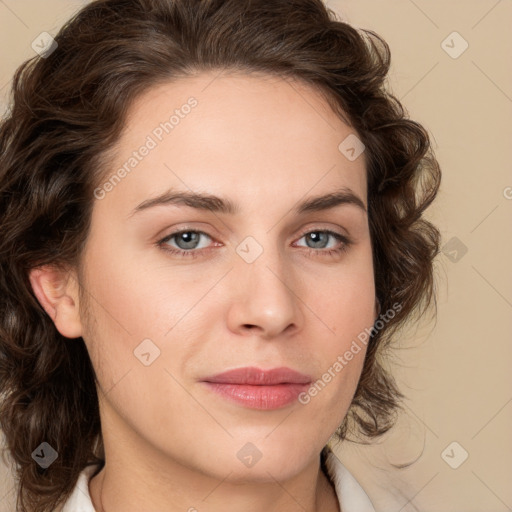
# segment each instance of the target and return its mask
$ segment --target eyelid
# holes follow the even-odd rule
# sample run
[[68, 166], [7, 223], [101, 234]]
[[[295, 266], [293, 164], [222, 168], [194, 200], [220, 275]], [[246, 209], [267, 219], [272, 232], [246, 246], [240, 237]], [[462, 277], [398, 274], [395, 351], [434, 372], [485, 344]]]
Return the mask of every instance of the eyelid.
[[[212, 238], [220, 236], [220, 233], [215, 227], [208, 223], [200, 222], [195, 222], [191, 225], [185, 222], [184, 224], [176, 224], [171, 228], [167, 227], [159, 231], [155, 238], [160, 239], [165, 238], [174, 234], [188, 231], [192, 231], [200, 233], [204, 233]], [[165, 233], [169, 230], [169, 234], [165, 235], [161, 235], [161, 233]], [[208, 232], [213, 232], [217, 234], [212, 235]]]
[[299, 234], [299, 238], [300, 238], [312, 232], [316, 232], [317, 231], [334, 233], [340, 236], [347, 238], [349, 238], [349, 237], [348, 233], [344, 233], [340, 231], [338, 231], [340, 227], [336, 228], [328, 227], [316, 226], [312, 226], [314, 227], [309, 227], [302, 230], [300, 236]]
[[[349, 234], [347, 229], [338, 226], [335, 228], [315, 225], [304, 228], [300, 231], [299, 238], [305, 235], [315, 231], [330, 231], [347, 238], [351, 238], [350, 234]], [[217, 235], [213, 235], [208, 232], [203, 230], [199, 227], [185, 224], [184, 226], [180, 227], [175, 230], [164, 236], [157, 236], [159, 241], [181, 233], [190, 231], [195, 232], [206, 235], [212, 239], [215, 239]]]
[[[200, 249], [193, 249], [187, 250], [176, 248], [167, 249], [161, 248], [169, 252], [178, 252], [185, 253], [196, 256], [203, 252], [212, 250], [214, 247], [220, 245], [216, 238], [207, 232], [194, 227], [186, 226], [179, 228], [160, 239], [156, 244], [157, 246], [162, 247], [171, 239], [175, 236], [185, 232], [192, 232], [206, 236], [212, 240], [213, 245]], [[342, 233], [335, 229], [317, 226], [311, 226], [301, 230], [300, 235], [294, 239], [296, 241], [313, 232], [325, 232], [337, 239], [343, 246], [348, 247], [354, 243], [352, 236]], [[306, 250], [320, 253], [329, 251], [329, 249], [315, 249], [305, 247]]]

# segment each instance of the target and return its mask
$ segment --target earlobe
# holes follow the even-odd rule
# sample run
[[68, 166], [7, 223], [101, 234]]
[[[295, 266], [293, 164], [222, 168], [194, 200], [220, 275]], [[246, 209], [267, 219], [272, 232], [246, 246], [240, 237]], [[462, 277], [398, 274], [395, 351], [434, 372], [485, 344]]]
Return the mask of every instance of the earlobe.
[[64, 336], [70, 338], [76, 338], [82, 336], [82, 328], [79, 311], [78, 290], [76, 277], [71, 275], [69, 271], [64, 271], [49, 265], [38, 267], [30, 270], [29, 277], [34, 293], [41, 305], [53, 321], [58, 331]]

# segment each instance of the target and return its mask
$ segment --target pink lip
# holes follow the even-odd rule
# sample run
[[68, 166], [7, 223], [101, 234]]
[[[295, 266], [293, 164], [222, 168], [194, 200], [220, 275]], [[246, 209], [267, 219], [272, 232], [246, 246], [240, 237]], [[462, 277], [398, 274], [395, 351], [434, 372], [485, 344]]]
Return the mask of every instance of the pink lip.
[[203, 379], [204, 383], [212, 390], [226, 398], [248, 407], [256, 409], [264, 409], [268, 410], [282, 407], [295, 401], [300, 393], [306, 390], [313, 379], [308, 376], [286, 367], [282, 367], [266, 370], [253, 367], [246, 367], [228, 371]]
[[290, 383], [293, 384], [306, 384], [311, 382], [311, 377], [300, 373], [287, 367], [279, 367], [268, 370], [264, 370], [254, 367], [244, 367], [231, 370], [201, 379], [204, 381], [218, 383], [243, 384], [256, 385], [269, 385]]

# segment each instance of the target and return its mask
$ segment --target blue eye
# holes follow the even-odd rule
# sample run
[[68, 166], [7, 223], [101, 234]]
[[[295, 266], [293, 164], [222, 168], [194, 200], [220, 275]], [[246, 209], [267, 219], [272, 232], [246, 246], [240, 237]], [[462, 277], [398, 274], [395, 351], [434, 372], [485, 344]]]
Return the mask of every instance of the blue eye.
[[[207, 233], [195, 230], [181, 230], [170, 234], [156, 244], [163, 250], [174, 255], [194, 258], [200, 255], [200, 251], [207, 251], [212, 249], [212, 247], [198, 248], [198, 244], [202, 236], [212, 239]], [[335, 238], [341, 245], [331, 249], [306, 247], [307, 253], [317, 256], [335, 256], [347, 251], [353, 242], [349, 237], [330, 230], [312, 230], [303, 234], [299, 239], [309, 236], [313, 243], [318, 243], [322, 245], [331, 238]], [[167, 243], [173, 240], [178, 246], [177, 248], [173, 247]]]
[[[158, 245], [162, 247], [162, 249], [172, 254], [189, 257], [197, 257], [198, 255], [197, 244], [201, 237], [201, 235], [211, 238], [209, 235], [201, 231], [187, 230], [183, 230], [172, 233], [158, 242]], [[169, 248], [168, 242], [176, 238], [176, 243], [181, 243], [183, 248]]]
[[353, 242], [349, 237], [330, 230], [312, 230], [314, 231], [309, 231], [303, 234], [301, 238], [308, 237], [311, 239], [311, 235], [321, 235], [312, 237], [315, 244], [319, 240], [327, 240], [331, 237], [342, 244], [332, 249], [317, 250], [317, 248], [306, 248], [310, 255], [323, 257], [328, 256], [335, 257], [347, 251]]

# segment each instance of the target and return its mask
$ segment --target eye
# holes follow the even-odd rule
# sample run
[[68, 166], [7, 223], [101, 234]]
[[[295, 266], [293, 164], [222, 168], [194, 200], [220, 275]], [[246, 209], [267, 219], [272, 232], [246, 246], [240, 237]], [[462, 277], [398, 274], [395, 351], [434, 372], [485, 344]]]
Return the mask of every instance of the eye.
[[[195, 230], [182, 230], [170, 234], [156, 243], [162, 250], [175, 255], [195, 258], [205, 251], [211, 250], [213, 248], [206, 243], [206, 247], [200, 247], [201, 238], [212, 239], [207, 233]], [[339, 233], [329, 230], [313, 230], [305, 233], [298, 239], [306, 238], [312, 241], [314, 247], [306, 247], [308, 254], [316, 256], [334, 256], [346, 251], [352, 245], [352, 240], [348, 237]], [[333, 248], [325, 248], [325, 244], [328, 244], [329, 238], [338, 241], [338, 245]], [[168, 243], [174, 240], [175, 248]], [[305, 247], [301, 245], [297, 247]]]
[[[301, 239], [304, 238], [312, 240], [313, 248], [307, 246], [308, 253], [323, 256], [335, 256], [347, 251], [353, 241], [348, 237], [339, 233], [329, 230], [314, 230], [306, 232], [302, 235]], [[334, 247], [334, 248], [327, 249], [323, 246], [328, 242], [329, 238], [334, 239], [342, 244]]]
[[[198, 251], [193, 249], [201, 249], [198, 245], [202, 236], [211, 239], [209, 235], [201, 231], [193, 230], [182, 230], [171, 234], [158, 242], [158, 245], [164, 250], [173, 254], [176, 254], [184, 256], [196, 257], [198, 255]], [[174, 239], [178, 247], [176, 248], [169, 247], [168, 242]]]

